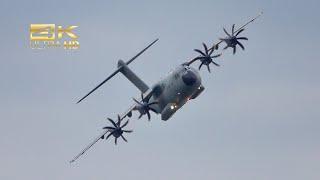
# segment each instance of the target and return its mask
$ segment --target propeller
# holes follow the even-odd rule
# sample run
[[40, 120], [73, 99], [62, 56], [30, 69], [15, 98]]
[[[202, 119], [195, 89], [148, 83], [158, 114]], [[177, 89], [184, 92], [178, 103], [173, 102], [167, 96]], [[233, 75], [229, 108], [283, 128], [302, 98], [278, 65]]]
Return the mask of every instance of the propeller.
[[245, 48], [241, 42], [238, 41], [241, 40], [248, 40], [248, 38], [246, 37], [237, 37], [238, 35], [244, 31], [244, 29], [242, 28], [236, 31], [235, 30], [235, 24], [233, 24], [232, 27], [232, 32], [231, 34], [227, 32], [225, 28], [223, 28], [223, 29], [227, 36], [226, 38], [220, 38], [220, 40], [225, 42], [227, 44], [226, 47], [223, 48], [226, 49], [230, 47], [233, 48], [233, 54], [237, 53], [236, 52], [236, 46], [239, 45], [244, 51], [245, 49]]
[[208, 49], [207, 45], [204, 43], [202, 43], [204, 48], [204, 52], [198, 49], [195, 49], [193, 50], [201, 54], [197, 57], [192, 60], [191, 62], [193, 62], [200, 59], [201, 63], [199, 66], [199, 71], [203, 65], [206, 65], [209, 72], [211, 72], [209, 64], [210, 66], [211, 62], [213, 64], [216, 66], [221, 66], [212, 60], [214, 59], [212, 58], [216, 58], [220, 56], [221, 56], [221, 54], [215, 55], [212, 56], [212, 55], [214, 51], [216, 46], [213, 46], [213, 48]]
[[149, 98], [145, 98], [143, 97], [143, 93], [141, 93], [141, 96], [142, 102], [139, 101], [134, 98], [133, 99], [137, 104], [134, 109], [134, 110], [138, 110], [140, 113], [139, 117], [137, 118], [140, 119], [143, 115], [147, 114], [149, 122], [151, 117], [150, 113], [150, 110], [154, 112], [154, 113], [158, 113], [157, 112], [153, 107], [152, 109], [151, 105], [158, 104], [160, 103], [158, 102], [149, 102], [149, 100], [151, 96]]
[[[117, 146], [117, 140], [120, 136], [126, 143], [127, 141], [127, 140], [123, 135], [124, 131], [126, 133], [130, 133], [134, 131], [130, 130], [125, 130], [121, 129], [128, 125], [129, 121], [128, 119], [122, 126], [121, 123], [121, 119], [119, 115], [118, 114], [118, 119], [117, 123], [113, 120], [111, 118], [107, 118], [111, 123], [114, 126], [107, 126], [102, 128], [105, 129], [109, 130], [110, 133], [105, 137], [106, 141], [112, 134], [115, 138], [115, 143]], [[100, 138], [103, 139], [104, 139], [104, 135]]]

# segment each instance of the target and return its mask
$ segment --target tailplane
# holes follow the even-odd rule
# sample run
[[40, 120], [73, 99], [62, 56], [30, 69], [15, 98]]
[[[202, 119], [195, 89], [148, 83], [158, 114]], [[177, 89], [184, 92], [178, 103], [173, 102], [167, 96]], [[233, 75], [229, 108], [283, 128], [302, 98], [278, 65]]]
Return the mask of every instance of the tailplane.
[[132, 62], [149, 48], [155, 43], [159, 40], [157, 39], [150, 44], [136, 55], [126, 62], [124, 62], [121, 60], [119, 60], [118, 64], [118, 68], [109, 76], [103, 81], [98, 85], [82, 98], [76, 103], [79, 103], [96, 90], [101, 86], [115, 75], [120, 72], [124, 75], [137, 87], [138, 87], [141, 92], [146, 92], [149, 88], [139, 77], [128, 68], [128, 65]]

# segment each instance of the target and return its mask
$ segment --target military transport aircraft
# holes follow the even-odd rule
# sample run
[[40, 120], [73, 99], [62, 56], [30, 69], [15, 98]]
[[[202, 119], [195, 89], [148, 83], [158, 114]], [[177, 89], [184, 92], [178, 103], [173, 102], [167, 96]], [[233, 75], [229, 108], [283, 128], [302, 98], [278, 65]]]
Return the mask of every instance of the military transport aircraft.
[[[76, 103], [79, 103], [105, 83], [118, 73], [121, 73], [141, 91], [141, 95], [138, 99], [133, 98], [133, 105], [125, 112], [117, 116], [117, 121], [108, 118], [112, 126], [103, 127], [103, 131], [97, 138], [70, 161], [72, 163], [82, 155], [97, 142], [102, 139], [107, 139], [113, 135], [115, 139], [115, 145], [120, 137], [127, 142], [126, 138], [122, 135], [125, 133], [131, 133], [133, 130], [126, 130], [122, 129], [129, 123], [129, 119], [122, 124], [122, 120], [126, 117], [131, 117], [134, 110], [140, 112], [139, 119], [146, 114], [150, 122], [150, 110], [156, 114], [161, 114], [161, 119], [166, 121], [167, 120], [188, 101], [197, 98], [205, 89], [201, 81], [199, 70], [204, 66], [206, 66], [208, 71], [211, 72], [210, 65], [211, 63], [216, 66], [220, 65], [212, 60], [222, 55], [222, 53], [213, 55], [214, 51], [218, 50], [220, 44], [224, 42], [226, 45], [223, 50], [230, 48], [232, 49], [235, 55], [238, 44], [244, 51], [244, 47], [240, 40], [249, 40], [245, 37], [238, 37], [239, 34], [243, 32], [246, 26], [261, 16], [262, 12], [257, 16], [246, 23], [236, 30], [234, 24], [232, 25], [231, 34], [223, 27], [226, 37], [220, 39], [218, 43], [210, 47], [203, 43], [204, 50], [194, 49], [200, 55], [178, 66], [163, 79], [150, 87], [127, 66], [131, 63], [151, 46], [159, 40], [155, 40], [135, 56], [126, 62], [119, 60], [117, 68], [114, 72], [82, 98]], [[190, 66], [192, 64], [197, 61], [201, 62], [197, 69]]]

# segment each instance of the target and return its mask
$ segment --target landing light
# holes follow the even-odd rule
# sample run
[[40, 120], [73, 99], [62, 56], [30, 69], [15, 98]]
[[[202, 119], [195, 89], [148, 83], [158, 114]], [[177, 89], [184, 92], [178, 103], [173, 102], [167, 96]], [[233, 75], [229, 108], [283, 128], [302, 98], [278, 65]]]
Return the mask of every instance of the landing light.
[[178, 108], [179, 107], [175, 104], [174, 104], [170, 106], [170, 109], [173, 110]]

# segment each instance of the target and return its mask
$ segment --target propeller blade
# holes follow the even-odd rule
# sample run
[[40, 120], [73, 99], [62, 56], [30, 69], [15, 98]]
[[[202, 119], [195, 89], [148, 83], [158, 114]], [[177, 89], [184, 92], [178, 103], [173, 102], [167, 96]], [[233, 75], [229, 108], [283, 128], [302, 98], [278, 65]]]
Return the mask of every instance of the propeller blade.
[[237, 36], [242, 32], [245, 30], [243, 29], [242, 29], [238, 31], [235, 36]]
[[150, 113], [151, 112], [147, 111], [148, 120], [150, 121], [151, 115], [150, 117]]
[[235, 24], [233, 24], [232, 27], [232, 36], [234, 36], [234, 32], [236, 31], [234, 31], [235, 27]]
[[128, 142], [126, 138], [122, 135], [121, 134], [122, 139], [126, 142]]
[[117, 145], [117, 139], [119, 138], [115, 138], [115, 145]]
[[204, 58], [205, 57], [199, 56], [195, 58], [191, 61], [193, 61], [200, 60]]
[[123, 132], [130, 133], [134, 132], [132, 131], [134, 130], [123, 130]]
[[120, 127], [121, 119], [119, 114], [118, 117], [117, 127]]
[[200, 64], [198, 69], [200, 70], [203, 64], [203, 62], [200, 63], [202, 64]]
[[156, 101], [154, 102], [148, 103], [148, 106], [156, 104], [158, 104], [160, 103]]
[[133, 99], [137, 104], [141, 105], [143, 104], [134, 98]]
[[206, 54], [202, 52], [202, 51], [198, 49], [195, 49], [193, 50], [199, 53], [204, 56], [206, 56]]
[[112, 135], [114, 131], [112, 131], [111, 133], [110, 131], [110, 135], [109, 133], [105, 139], [106, 140]]
[[242, 43], [241, 44], [238, 40], [237, 43], [244, 51], [245, 49], [245, 48]]
[[155, 113], [157, 113], [155, 109], [150, 107], [148, 108]]
[[109, 126], [105, 126], [107, 127], [103, 127], [103, 129], [107, 129], [114, 130], [116, 128]]
[[248, 38], [246, 37], [239, 37], [235, 39], [239, 40], [248, 40]]
[[211, 61], [214, 65], [219, 67], [220, 65], [213, 61]]
[[233, 49], [233, 54], [237, 53], [236, 52], [236, 46], [234, 46]]
[[129, 122], [129, 120], [128, 120], [120, 127], [122, 128], [126, 126], [127, 126], [127, 125]]
[[208, 49], [206, 44], [204, 43], [202, 43], [204, 47], [205, 51], [205, 54], [208, 55]]
[[115, 126], [113, 127], [117, 127], [116, 123], [110, 118], [106, 118]]
[[207, 65], [207, 70], [208, 68], [209, 73], [211, 73], [210, 67], [211, 66]]
[[210, 57], [212, 58], [216, 58], [222, 55], [223, 54], [218, 54], [216, 55]]
[[214, 46], [209, 50], [208, 55], [211, 56], [211, 55], [214, 51], [215, 50], [215, 46]]
[[223, 28], [224, 32], [230, 37], [232, 36], [227, 32], [225, 28]]

